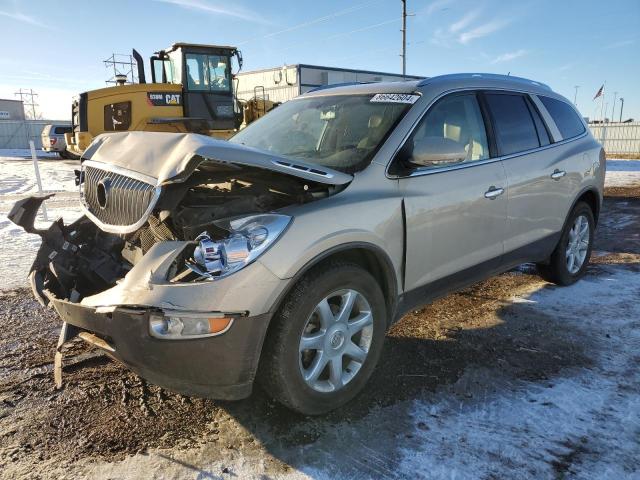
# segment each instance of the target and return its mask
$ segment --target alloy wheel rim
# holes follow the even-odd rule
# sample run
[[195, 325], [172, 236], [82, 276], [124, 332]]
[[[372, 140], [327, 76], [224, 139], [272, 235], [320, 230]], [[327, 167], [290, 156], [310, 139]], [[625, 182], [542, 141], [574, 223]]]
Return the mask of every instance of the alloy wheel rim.
[[569, 234], [566, 250], [566, 266], [570, 274], [576, 274], [582, 267], [585, 261], [589, 246], [590, 239], [589, 222], [585, 215], [580, 215], [575, 219]]
[[307, 320], [300, 339], [299, 348], [299, 365], [302, 378], [309, 387], [318, 392], [334, 392], [343, 388], [356, 376], [367, 358], [373, 338], [373, 315], [369, 304], [364, 295], [352, 289], [342, 289], [329, 294], [318, 303]]

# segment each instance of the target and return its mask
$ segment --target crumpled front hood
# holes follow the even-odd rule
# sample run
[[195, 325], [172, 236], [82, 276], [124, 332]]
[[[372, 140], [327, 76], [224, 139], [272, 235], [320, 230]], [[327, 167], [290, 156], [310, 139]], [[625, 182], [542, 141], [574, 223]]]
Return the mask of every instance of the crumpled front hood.
[[161, 185], [183, 174], [190, 174], [202, 160], [251, 166], [270, 170], [316, 182], [332, 185], [345, 185], [353, 179], [352, 175], [347, 174], [325, 167], [288, 158], [242, 145], [194, 133], [136, 132], [119, 132], [99, 135], [84, 152], [83, 159], [106, 163], [143, 174], [157, 179], [157, 184]]

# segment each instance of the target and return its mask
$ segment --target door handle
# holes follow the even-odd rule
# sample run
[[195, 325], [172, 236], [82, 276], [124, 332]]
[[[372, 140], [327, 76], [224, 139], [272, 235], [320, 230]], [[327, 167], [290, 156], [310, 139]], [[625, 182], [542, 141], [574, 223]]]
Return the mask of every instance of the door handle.
[[551, 175], [551, 178], [555, 180], [559, 180], [560, 179], [566, 175], [566, 171], [564, 171], [556, 169]]
[[487, 192], [486, 190], [485, 195], [484, 193], [485, 198], [493, 200], [504, 193], [504, 188], [496, 188], [495, 186], [491, 186]]

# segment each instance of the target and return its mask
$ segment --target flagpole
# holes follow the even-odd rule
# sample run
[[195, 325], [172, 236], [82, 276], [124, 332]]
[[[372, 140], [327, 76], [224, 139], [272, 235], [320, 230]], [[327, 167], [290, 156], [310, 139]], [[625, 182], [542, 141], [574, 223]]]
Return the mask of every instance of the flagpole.
[[603, 84], [603, 86], [601, 98], [601, 122], [604, 123], [604, 100], [606, 88], [606, 80]]

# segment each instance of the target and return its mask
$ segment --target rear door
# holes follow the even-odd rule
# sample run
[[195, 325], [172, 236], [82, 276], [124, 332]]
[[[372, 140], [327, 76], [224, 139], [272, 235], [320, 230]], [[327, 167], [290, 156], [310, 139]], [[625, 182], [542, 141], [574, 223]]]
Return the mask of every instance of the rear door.
[[515, 92], [495, 91], [486, 91], [483, 97], [492, 118], [498, 151], [503, 161], [509, 185], [507, 232], [505, 238], [505, 252], [510, 258], [513, 254], [529, 261], [547, 253], [548, 247], [554, 245], [554, 235], [561, 230], [564, 217], [565, 196], [559, 193], [557, 180], [552, 179], [553, 174], [566, 168], [562, 158], [555, 154], [553, 148], [542, 148], [550, 145], [552, 139], [533, 101], [527, 94]]
[[[416, 127], [394, 162], [404, 199], [406, 220], [406, 246], [405, 291], [409, 291], [456, 274], [477, 276], [477, 270], [490, 271], [500, 266], [507, 213], [506, 176], [501, 162], [491, 157], [484, 119], [475, 91], [449, 94], [433, 105]], [[457, 163], [438, 162], [435, 166], [420, 167], [410, 164], [412, 146], [425, 137], [445, 138], [460, 143], [467, 152], [467, 160]]]

